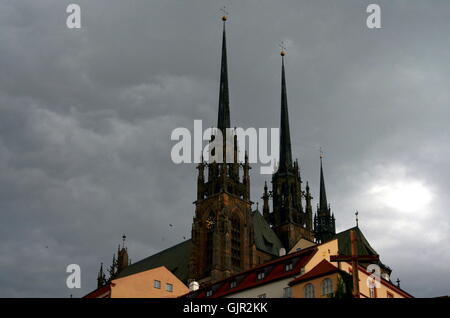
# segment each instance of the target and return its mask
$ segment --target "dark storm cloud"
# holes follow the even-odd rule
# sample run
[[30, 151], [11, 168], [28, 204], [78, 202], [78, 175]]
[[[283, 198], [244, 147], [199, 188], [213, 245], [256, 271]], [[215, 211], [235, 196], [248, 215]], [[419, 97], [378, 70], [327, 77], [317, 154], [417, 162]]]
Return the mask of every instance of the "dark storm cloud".
[[[359, 209], [361, 227], [373, 246], [402, 282], [402, 286], [416, 296], [436, 296], [450, 292], [448, 239], [449, 134], [448, 127], [450, 47], [448, 12], [450, 5], [447, 1], [378, 1], [382, 8], [382, 30], [368, 30], [365, 26], [367, 1], [279, 1], [214, 2], [206, 1], [78, 1], [82, 10], [82, 30], [68, 30], [65, 26], [67, 1], [44, 0], [37, 1], [3, 1], [0, 5], [0, 206], [1, 213], [0, 250], [0, 296], [81, 296], [95, 287], [95, 279], [100, 261], [109, 263], [123, 232], [127, 234], [130, 256], [134, 261], [179, 242], [190, 235], [196, 179], [194, 165], [174, 165], [170, 159], [170, 132], [177, 127], [193, 128], [193, 119], [204, 119], [204, 128], [216, 123], [221, 32], [218, 9], [226, 4], [231, 15], [227, 28], [232, 123], [244, 127], [277, 127], [279, 118], [280, 74], [279, 41], [284, 40], [288, 47], [287, 64], [288, 95], [294, 156], [300, 159], [303, 179], [309, 181], [317, 200], [318, 174], [318, 147], [323, 147], [328, 196], [340, 231], [354, 225], [354, 210]], [[82, 290], [70, 290], [65, 287], [65, 267], [73, 262], [82, 267]], [[265, 176], [259, 175], [255, 166], [252, 172], [252, 199], [259, 200]]]

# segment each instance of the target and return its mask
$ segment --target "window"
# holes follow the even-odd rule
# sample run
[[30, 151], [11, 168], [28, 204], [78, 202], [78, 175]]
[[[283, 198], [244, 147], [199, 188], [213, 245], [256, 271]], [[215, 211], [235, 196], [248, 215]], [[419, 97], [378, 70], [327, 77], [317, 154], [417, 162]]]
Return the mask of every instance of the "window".
[[322, 295], [328, 295], [333, 293], [333, 291], [332, 280], [329, 278], [327, 278], [323, 280], [321, 285], [322, 287]]
[[240, 267], [241, 265], [241, 240], [240, 227], [241, 227], [239, 218], [235, 217], [232, 219], [231, 238], [231, 248], [232, 256], [231, 254], [232, 264], [233, 266]]
[[265, 273], [264, 272], [261, 272], [257, 273], [257, 280], [261, 280], [264, 279], [265, 275]]
[[375, 286], [371, 286], [369, 289], [370, 294], [370, 298], [377, 298]]
[[315, 298], [314, 287], [311, 283], [307, 284], [304, 288], [304, 292], [305, 298]]
[[287, 287], [283, 289], [283, 298], [291, 298], [292, 292], [291, 288], [289, 287]]
[[212, 290], [208, 290], [206, 293], [206, 297], [208, 297], [212, 296]]
[[266, 294], [260, 294], [262, 295], [258, 295], [257, 298], [266, 298]]
[[230, 288], [235, 288], [237, 286], [237, 282], [235, 281], [231, 281], [230, 286]]
[[154, 280], [154, 286], [153, 284], [154, 288], [160, 289], [161, 287], [161, 282], [158, 280]]
[[286, 264], [285, 265], [285, 270], [286, 272], [291, 271], [292, 271], [293, 267], [293, 264], [292, 263], [288, 263]]
[[303, 275], [305, 272], [305, 267], [301, 267], [300, 271], [300, 275]]
[[166, 291], [171, 292], [173, 292], [173, 285], [169, 283], [167, 283], [166, 286]]
[[388, 292], [387, 293], [387, 298], [394, 298], [394, 295], [392, 293]]

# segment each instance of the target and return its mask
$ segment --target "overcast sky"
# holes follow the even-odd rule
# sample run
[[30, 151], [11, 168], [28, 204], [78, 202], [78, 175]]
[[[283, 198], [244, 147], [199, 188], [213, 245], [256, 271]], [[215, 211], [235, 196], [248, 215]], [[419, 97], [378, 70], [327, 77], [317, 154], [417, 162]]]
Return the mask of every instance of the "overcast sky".
[[[446, 0], [346, 1], [276, 1], [270, 0], [230, 1], [62, 0], [0, 0], [0, 296], [79, 297], [94, 289], [100, 261], [109, 265], [124, 232], [127, 236], [127, 244], [131, 260], [136, 261], [189, 238], [196, 196], [196, 172], [194, 164], [174, 165], [170, 158], [170, 132], [177, 127], [193, 128], [193, 119], [202, 119], [205, 127], [216, 125], [221, 37], [220, 8], [225, 4], [230, 14], [227, 32], [231, 119], [233, 127], [278, 127], [280, 108], [280, 60], [278, 44], [283, 40], [287, 46], [286, 71], [293, 155], [300, 160], [303, 181], [308, 180], [317, 204], [319, 173], [319, 146], [325, 151], [324, 166], [328, 198], [335, 216], [338, 232], [355, 225], [354, 212], [359, 209], [360, 227], [385, 264], [393, 268], [392, 279], [401, 278], [402, 288], [418, 297], [450, 294], [449, 158], [450, 52], [450, 2]], [[72, 2], [81, 4], [82, 29], [72, 31], [66, 27], [66, 6]], [[80, 264], [82, 272], [82, 289], [70, 290], [65, 285], [67, 264]], [[371, 3], [381, 4], [382, 29], [371, 30], [366, 27], [366, 6]], [[251, 171], [252, 201], [259, 201], [266, 178], [255, 165]]]

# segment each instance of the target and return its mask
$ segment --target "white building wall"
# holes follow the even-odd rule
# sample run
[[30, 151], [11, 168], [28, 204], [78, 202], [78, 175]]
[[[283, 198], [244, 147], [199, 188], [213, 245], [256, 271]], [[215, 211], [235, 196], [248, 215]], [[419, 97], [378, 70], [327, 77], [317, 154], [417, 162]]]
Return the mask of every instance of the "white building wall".
[[225, 298], [256, 298], [260, 295], [265, 294], [267, 298], [282, 298], [284, 294], [284, 288], [289, 287], [288, 283], [293, 280], [297, 276], [291, 276], [291, 277], [283, 279], [273, 282], [242, 291], [229, 295], [225, 296]]

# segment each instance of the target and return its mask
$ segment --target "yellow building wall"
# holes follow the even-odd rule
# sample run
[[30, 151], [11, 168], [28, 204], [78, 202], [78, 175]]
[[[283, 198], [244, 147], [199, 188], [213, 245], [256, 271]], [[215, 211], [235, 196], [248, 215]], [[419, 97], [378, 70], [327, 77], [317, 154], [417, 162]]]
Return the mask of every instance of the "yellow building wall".
[[[163, 266], [121, 278], [113, 280], [111, 286], [111, 298], [171, 298], [180, 296], [188, 293], [188, 288], [173, 274], [165, 267]], [[157, 280], [161, 282], [159, 289], [154, 288], [154, 280]], [[172, 284], [173, 288], [172, 292], [167, 291], [166, 288], [167, 283]]]
[[[324, 260], [330, 261], [330, 256], [333, 255], [337, 255], [338, 251], [338, 240], [336, 239], [317, 246], [318, 250], [309, 262], [306, 264], [305, 269], [305, 273], [309, 272], [309, 271], [317, 265], [323, 260], [326, 259]], [[337, 266], [337, 263], [333, 262], [330, 263], [336, 266]]]
[[[317, 246], [318, 250], [311, 260], [305, 265], [305, 273], [307, 273], [324, 259], [328, 261], [332, 264], [350, 274], [351, 264], [346, 262], [336, 263], [338, 262], [330, 262], [330, 255], [338, 255], [338, 240], [336, 239]], [[400, 293], [393, 287], [391, 283], [384, 281], [385, 282], [380, 282], [379, 287], [375, 289], [377, 298], [388, 298], [388, 292], [395, 298], [407, 298], [404, 294]], [[324, 276], [314, 280], [292, 286], [292, 296], [304, 298], [303, 291], [304, 286], [308, 283], [313, 283], [315, 290], [315, 297], [322, 297], [318, 294], [318, 290], [321, 295], [321, 288], [320, 283], [328, 276]], [[370, 291], [367, 282], [369, 275], [359, 269], [360, 290], [361, 298], [370, 297]], [[333, 288], [336, 289], [336, 286], [338, 274], [332, 274], [329, 278], [333, 277]], [[383, 281], [382, 277], [380, 280]]]
[[328, 278], [330, 278], [332, 281], [333, 292], [337, 291], [336, 290], [338, 280], [337, 279], [339, 275], [336, 273], [324, 276], [308, 281], [303, 282], [292, 286], [292, 297], [295, 298], [305, 298], [305, 296], [304, 289], [307, 284], [312, 284], [314, 287], [314, 298], [328, 298], [328, 296], [322, 294], [322, 281]]
[[310, 241], [303, 238], [301, 238], [292, 248], [289, 252], [289, 254], [297, 251], [303, 249], [316, 245], [315, 243]]
[[[376, 298], [387, 298], [388, 292], [395, 298], [407, 298], [392, 287], [391, 288], [392, 284], [386, 281], [383, 282], [383, 278], [380, 278], [379, 288], [375, 288], [376, 294]], [[358, 274], [359, 278], [359, 286], [361, 298], [370, 298], [370, 291], [367, 282], [370, 275], [360, 270], [359, 270]], [[348, 273], [352, 273], [351, 272], [352, 265], [346, 262], [342, 262], [340, 268]], [[369, 279], [372, 280], [372, 278]]]

